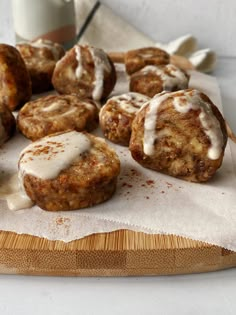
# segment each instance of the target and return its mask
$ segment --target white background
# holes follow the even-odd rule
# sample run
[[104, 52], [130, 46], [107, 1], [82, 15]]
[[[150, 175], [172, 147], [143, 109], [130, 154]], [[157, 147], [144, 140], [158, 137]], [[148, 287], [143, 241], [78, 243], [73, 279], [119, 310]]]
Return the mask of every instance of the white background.
[[120, 15], [139, 29], [156, 41], [161, 42], [172, 40], [182, 35], [190, 33], [198, 38], [200, 47], [209, 47], [216, 51], [220, 56], [236, 56], [236, 42], [235, 38], [236, 26], [236, 0], [102, 0], [101, 2], [106, 4], [112, 8]]
[[[223, 56], [236, 57], [236, 42], [235, 38], [236, 26], [236, 0], [142, 0], [101, 0], [102, 3], [107, 5], [113, 9], [119, 15], [150, 37], [156, 41], [161, 42], [169, 41], [186, 34], [191, 33], [198, 39], [200, 48], [204, 48], [209, 47], [217, 52], [218, 55]], [[0, 32], [0, 38], [3, 38], [9, 42], [9, 37], [4, 34], [2, 25], [8, 26], [11, 19], [8, 14], [4, 14], [8, 11], [10, 0], [0, 0], [1, 23]], [[75, 0], [78, 1], [87, 1], [85, 0]]]
[[[120, 314], [151, 315], [163, 315], [170, 314], [193, 315], [197, 314], [232, 315], [236, 314], [236, 268], [212, 273], [192, 275], [153, 277], [109, 278], [33, 277], [0, 275], [0, 314], [4, 315], [73, 314], [89, 315], [93, 314], [112, 315]], [[202, 46], [215, 49], [220, 56], [236, 56], [236, 41], [232, 40], [236, 30], [236, 1], [224, 0], [135, 0], [103, 0], [103, 2], [116, 9], [117, 13], [129, 20], [141, 30], [156, 40], [165, 41], [190, 32], [197, 37]], [[236, 58], [220, 58], [214, 74], [217, 78], [221, 87], [224, 110], [225, 116], [235, 131], [236, 121], [235, 107], [236, 103]], [[13, 39], [9, 6], [9, 0], [0, 0], [0, 41], [12, 43]]]

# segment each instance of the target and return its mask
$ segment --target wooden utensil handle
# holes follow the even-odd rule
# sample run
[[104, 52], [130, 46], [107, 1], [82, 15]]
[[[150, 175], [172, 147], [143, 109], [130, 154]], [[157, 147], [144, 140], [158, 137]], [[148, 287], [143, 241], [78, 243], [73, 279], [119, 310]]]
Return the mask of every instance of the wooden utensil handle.
[[[182, 69], [187, 70], [194, 70], [194, 67], [188, 59], [184, 57], [176, 55], [171, 55], [170, 58], [170, 63], [171, 63], [177, 66]], [[125, 63], [124, 58], [125, 60], [125, 53], [123, 52], [109, 52], [108, 55], [113, 62], [116, 63]]]
[[227, 134], [230, 139], [235, 143], [236, 143], [236, 136], [232, 130], [227, 122], [228, 121], [225, 121], [226, 125]]
[[116, 63], [124, 63], [124, 61], [125, 53], [123, 52], [109, 52], [108, 55], [113, 62]]
[[184, 70], [193, 70], [195, 69], [191, 62], [186, 58], [178, 55], [171, 55], [170, 58], [170, 63]]

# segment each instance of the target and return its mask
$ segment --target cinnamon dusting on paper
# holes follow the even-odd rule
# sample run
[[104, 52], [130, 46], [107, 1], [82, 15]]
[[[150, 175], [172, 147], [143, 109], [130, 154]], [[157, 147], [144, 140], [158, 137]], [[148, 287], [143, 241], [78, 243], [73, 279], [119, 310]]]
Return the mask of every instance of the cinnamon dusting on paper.
[[122, 185], [122, 187], [125, 187], [126, 186], [130, 188], [134, 186], [128, 183], [124, 182]]
[[166, 182], [167, 186], [167, 188], [172, 188], [173, 186], [174, 185], [168, 182]]
[[156, 183], [152, 180], [148, 180], [146, 181], [147, 185], [154, 185]]
[[60, 227], [64, 228], [66, 236], [67, 235], [69, 235], [71, 224], [71, 219], [67, 217], [64, 217], [60, 216], [58, 217], [57, 217], [55, 221], [56, 225], [56, 227], [60, 228]]

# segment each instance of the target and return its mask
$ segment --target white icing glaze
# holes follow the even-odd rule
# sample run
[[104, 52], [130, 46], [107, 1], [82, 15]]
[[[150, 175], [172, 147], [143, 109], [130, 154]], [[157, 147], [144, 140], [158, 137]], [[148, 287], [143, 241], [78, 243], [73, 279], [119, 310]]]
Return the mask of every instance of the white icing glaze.
[[157, 115], [157, 112], [160, 105], [163, 102], [169, 97], [169, 93], [163, 92], [159, 94], [158, 94], [150, 101], [148, 110], [146, 113], [144, 124], [144, 136], [143, 145], [144, 153], [147, 155], [153, 155], [154, 151], [154, 143], [156, 138], [155, 131]]
[[199, 119], [205, 133], [208, 137], [210, 139], [211, 145], [208, 151], [208, 158], [214, 160], [219, 158], [222, 151], [223, 143], [223, 136], [221, 128], [220, 123], [213, 113], [210, 104], [206, 102], [202, 99], [199, 91], [195, 90], [191, 90], [189, 91], [185, 91], [183, 96], [178, 96], [178, 92], [169, 93], [165, 92], [159, 94], [154, 97], [149, 104], [149, 108], [146, 115], [144, 125], [144, 153], [151, 156], [154, 152], [154, 143], [156, 139], [156, 122], [158, 109], [162, 102], [163, 102], [170, 97], [173, 97], [173, 105], [177, 111], [183, 114], [187, 113], [190, 110], [200, 110]]
[[147, 58], [145, 59], [152, 58], [153, 58], [154, 54], [153, 56], [153, 52], [141, 52], [140, 54], [144, 59]]
[[84, 70], [82, 60], [81, 49], [82, 48], [78, 45], [75, 46], [76, 59], [78, 64], [77, 63], [77, 67], [75, 71], [76, 78], [79, 79], [81, 78]]
[[[67, 100], [60, 99], [52, 103], [47, 106], [43, 107], [42, 107], [41, 111], [43, 112], [47, 112], [51, 113], [55, 111], [60, 111], [58, 110], [62, 109], [62, 111], [57, 113], [56, 115], [54, 114], [51, 115], [51, 117], [46, 117], [49, 119], [55, 119], [55, 117], [60, 117], [70, 115], [76, 112], [77, 111], [77, 107], [76, 104], [70, 104], [65, 101]], [[81, 105], [85, 107], [89, 110], [92, 111], [94, 110], [94, 106], [92, 104], [85, 102], [80, 101], [79, 105]], [[36, 115], [39, 113], [37, 112], [34, 114]], [[64, 109], [64, 113], [63, 111]]]
[[73, 107], [69, 109], [63, 113], [58, 115], [59, 116], [67, 116], [72, 114], [76, 112], [77, 108], [75, 107]]
[[[144, 75], [150, 73], [154, 73], [160, 77], [163, 82], [163, 88], [165, 91], [169, 91], [173, 90], [174, 87], [177, 87], [179, 89], [183, 89], [187, 88], [188, 84], [188, 79], [184, 72], [180, 69], [173, 65], [169, 64], [163, 67], [153, 66], [152, 65], [144, 67], [141, 71]], [[167, 70], [170, 74], [170, 75], [164, 71]]]
[[185, 113], [192, 109], [192, 110], [196, 110], [201, 109], [199, 116], [200, 121], [205, 133], [209, 138], [211, 142], [211, 146], [208, 151], [208, 157], [213, 160], [218, 159], [221, 153], [223, 144], [223, 136], [219, 122], [213, 113], [210, 104], [202, 100], [201, 96], [199, 91], [195, 90], [194, 91], [193, 95], [185, 93], [184, 97], [175, 97], [173, 104], [174, 104], [175, 109], [181, 113]]
[[23, 192], [25, 191], [19, 191], [19, 192], [12, 194], [11, 194], [6, 198], [8, 207], [10, 210], [15, 211], [17, 210], [29, 208], [33, 206], [34, 204], [32, 200]]
[[74, 131], [65, 133], [49, 137], [46, 137], [32, 143], [27, 147], [23, 150], [20, 156], [19, 169], [19, 179], [22, 187], [23, 185], [23, 179], [26, 174], [35, 176], [35, 177], [43, 179], [52, 179], [57, 177], [61, 171], [69, 167], [74, 160], [79, 157], [85, 152], [89, 150], [91, 145], [89, 138], [85, 134]]
[[[223, 134], [222, 134], [219, 121], [215, 118], [215, 116], [208, 115], [206, 111], [202, 111], [199, 116], [202, 125], [206, 134], [210, 139], [211, 143], [211, 147], [208, 150], [208, 157], [213, 160], [215, 160], [219, 158], [222, 151], [223, 143]], [[207, 112], [210, 109], [211, 112], [211, 109], [209, 108], [207, 108]]]
[[104, 83], [104, 73], [105, 71], [110, 73], [111, 71], [111, 66], [108, 58], [106, 54], [101, 49], [93, 47], [89, 47], [89, 50], [93, 59], [94, 63], [95, 78], [94, 87], [92, 95], [93, 100], [99, 100], [102, 98]]
[[117, 106], [119, 107], [126, 112], [132, 114], [136, 112], [140, 109], [143, 104], [150, 100], [150, 98], [146, 96], [139, 93], [131, 92], [120, 95], [112, 97], [109, 101], [111, 100], [117, 102]]
[[[13, 189], [14, 192], [6, 196], [7, 203], [10, 210], [16, 210], [28, 208], [34, 204], [30, 198], [26, 194], [23, 183], [25, 174], [32, 175], [42, 179], [52, 179], [57, 177], [61, 171], [70, 166], [72, 162], [82, 154], [90, 149], [90, 141], [87, 136], [82, 133], [79, 133], [75, 131], [65, 133], [50, 137], [46, 137], [38, 141], [32, 143], [21, 152], [20, 157], [18, 177], [19, 181], [18, 187]], [[16, 182], [12, 184], [16, 187]]]
[[19, 188], [14, 193], [10, 194], [6, 197], [9, 209], [12, 210], [16, 210], [28, 208], [34, 204], [26, 194], [23, 183], [25, 174], [32, 175], [42, 179], [52, 179], [57, 177], [61, 171], [70, 166], [72, 162], [82, 154], [90, 149], [91, 145], [88, 137], [82, 133], [74, 131], [69, 132], [54, 136], [44, 138], [38, 141], [32, 143], [21, 152], [20, 157], [18, 177], [19, 181]]
[[16, 210], [23, 209], [31, 207], [33, 203], [25, 193], [25, 192], [20, 189], [20, 187], [17, 173], [15, 173], [9, 177], [8, 175], [4, 181], [3, 179], [3, 184], [0, 188], [0, 197], [2, 197], [7, 201], [8, 207], [11, 210]]
[[60, 59], [60, 54], [59, 45], [48, 40], [42, 39], [41, 38], [35, 41], [30, 43], [30, 45], [37, 48], [41, 48], [44, 47], [50, 49], [56, 61]]
[[59, 110], [62, 106], [64, 106], [65, 103], [63, 102], [65, 101], [61, 102], [58, 100], [56, 100], [56, 101], [50, 104], [48, 105], [50, 106], [46, 106], [42, 108], [42, 111], [45, 112], [50, 112]]
[[98, 102], [94, 101], [94, 105], [91, 104], [86, 102], [81, 102], [81, 104], [83, 104], [87, 109], [92, 111], [93, 109], [94, 111], [94, 106], [96, 106], [99, 110], [101, 106], [100, 106]]

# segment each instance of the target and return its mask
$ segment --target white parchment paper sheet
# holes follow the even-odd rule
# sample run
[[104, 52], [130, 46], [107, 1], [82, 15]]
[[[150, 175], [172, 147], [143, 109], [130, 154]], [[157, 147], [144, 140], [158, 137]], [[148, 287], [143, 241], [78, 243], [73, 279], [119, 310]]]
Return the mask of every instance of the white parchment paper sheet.
[[[113, 198], [104, 203], [88, 209], [75, 211], [52, 213], [44, 211], [36, 206], [32, 208], [13, 212], [8, 209], [5, 200], [0, 200], [0, 230], [4, 230], [44, 237], [51, 240], [62, 240], [66, 242], [81, 238], [92, 233], [107, 232], [123, 228], [150, 233], [174, 234], [204, 241], [236, 251], [236, 182], [234, 158], [232, 154], [229, 141], [226, 150], [223, 164], [212, 180], [203, 184], [190, 183], [149, 170], [143, 168], [133, 161], [127, 148], [108, 143], [116, 149], [121, 161], [121, 173], [118, 180], [117, 190]], [[30, 142], [21, 135], [17, 134], [1, 148], [0, 153], [1, 190], [7, 189], [6, 179], [17, 170], [17, 163], [20, 151]], [[205, 92], [221, 110], [221, 101], [220, 92], [215, 78], [193, 71], [191, 78], [191, 85]], [[118, 93], [127, 90], [127, 82], [123, 75], [114, 92]]]

